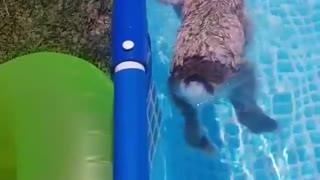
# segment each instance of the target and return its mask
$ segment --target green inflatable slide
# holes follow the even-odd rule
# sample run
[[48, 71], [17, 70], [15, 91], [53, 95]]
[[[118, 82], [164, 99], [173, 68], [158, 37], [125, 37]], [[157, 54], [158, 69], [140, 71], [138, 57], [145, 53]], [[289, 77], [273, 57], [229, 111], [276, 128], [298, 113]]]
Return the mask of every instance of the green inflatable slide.
[[0, 65], [0, 180], [112, 180], [112, 142], [113, 126], [112, 122], [113, 90], [112, 81], [104, 73], [85, 61], [69, 55], [44, 52], [19, 57], [4, 64]]

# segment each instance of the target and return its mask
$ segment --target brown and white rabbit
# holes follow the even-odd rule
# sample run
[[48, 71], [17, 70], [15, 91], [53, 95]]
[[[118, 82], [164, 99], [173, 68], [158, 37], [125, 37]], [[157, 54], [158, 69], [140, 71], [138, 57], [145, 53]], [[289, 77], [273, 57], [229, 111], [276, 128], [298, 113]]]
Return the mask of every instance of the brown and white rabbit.
[[222, 92], [234, 107], [238, 121], [252, 132], [257, 133], [271, 132], [277, 129], [278, 125], [276, 121], [265, 114], [257, 104], [256, 93], [256, 80], [253, 65], [243, 58], [248, 36], [248, 21], [245, 15], [243, 0], [172, 0], [163, 0], [168, 4], [172, 4], [176, 10], [181, 12], [182, 24], [178, 30], [173, 54], [173, 58], [171, 68], [171, 74], [168, 80], [169, 92], [174, 105], [179, 109], [185, 120], [185, 127], [184, 129], [186, 142], [193, 147], [203, 150], [211, 154], [215, 153], [216, 149], [203, 132], [198, 119], [198, 114], [196, 109], [196, 105], [205, 101], [210, 101], [216, 96]]

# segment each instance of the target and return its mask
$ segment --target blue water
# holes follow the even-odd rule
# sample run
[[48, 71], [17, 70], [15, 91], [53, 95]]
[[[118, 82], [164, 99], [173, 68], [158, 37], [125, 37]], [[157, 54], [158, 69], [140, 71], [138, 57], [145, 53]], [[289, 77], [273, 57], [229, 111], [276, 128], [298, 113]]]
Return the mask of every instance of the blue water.
[[154, 0], [148, 0], [148, 11], [149, 29], [152, 43], [153, 59], [153, 78], [161, 111], [161, 117], [157, 114], [155, 118], [162, 121], [156, 128], [159, 132], [151, 164], [151, 172], [152, 180], [227, 180], [231, 179], [240, 180], [251, 180], [255, 179], [264, 180], [291, 180], [295, 179], [311, 180], [320, 179], [320, 42], [320, 1], [316, 0], [248, 0], [246, 5], [254, 27], [254, 32], [251, 46], [247, 55], [249, 59], [257, 64], [259, 87], [259, 103], [268, 114], [279, 122], [281, 129], [273, 134], [253, 135], [237, 123], [232, 108], [228, 102], [222, 102], [215, 106], [215, 112], [213, 107], [209, 107], [202, 114], [202, 122], [210, 137], [220, 147], [220, 155], [216, 158], [212, 159], [202, 153], [187, 146], [183, 137], [183, 119], [170, 102], [167, 96], [166, 81], [169, 74], [169, 67], [176, 31], [180, 23], [170, 6], [161, 5]]

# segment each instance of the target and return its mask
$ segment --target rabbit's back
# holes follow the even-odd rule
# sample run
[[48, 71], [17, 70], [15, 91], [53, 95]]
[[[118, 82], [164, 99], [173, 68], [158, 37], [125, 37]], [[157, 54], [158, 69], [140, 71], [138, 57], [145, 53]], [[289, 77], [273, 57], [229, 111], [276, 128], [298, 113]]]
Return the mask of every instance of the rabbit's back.
[[186, 0], [186, 4], [184, 6], [184, 15], [182, 24], [178, 30], [174, 52], [172, 68], [176, 66], [183, 65], [185, 58], [196, 56], [208, 57], [204, 59], [208, 59], [214, 61], [218, 61], [226, 65], [231, 68], [235, 68], [237, 64], [241, 63], [240, 60], [242, 55], [245, 42], [244, 31], [244, 25], [241, 20], [243, 11], [243, 4], [241, 0], [190, 0]]

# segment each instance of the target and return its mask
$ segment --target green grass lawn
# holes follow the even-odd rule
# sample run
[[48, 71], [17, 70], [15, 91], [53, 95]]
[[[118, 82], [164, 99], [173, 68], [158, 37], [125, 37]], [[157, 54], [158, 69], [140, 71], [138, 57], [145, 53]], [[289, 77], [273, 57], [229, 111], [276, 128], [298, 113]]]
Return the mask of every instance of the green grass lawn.
[[61, 52], [73, 55], [84, 59], [94, 64], [103, 70], [108, 71], [110, 59], [110, 35], [111, 13], [111, 0], [0, 0], [0, 64], [18, 56], [34, 52], [45, 51]]

